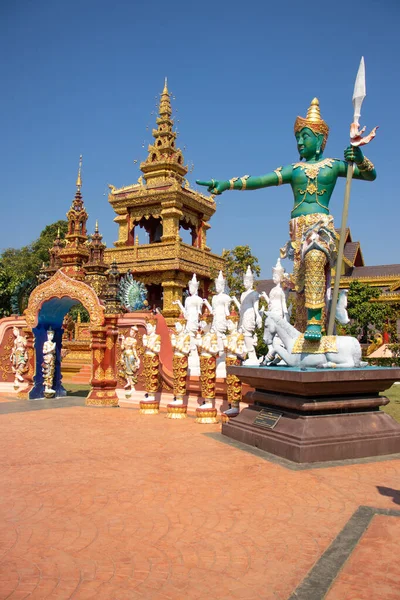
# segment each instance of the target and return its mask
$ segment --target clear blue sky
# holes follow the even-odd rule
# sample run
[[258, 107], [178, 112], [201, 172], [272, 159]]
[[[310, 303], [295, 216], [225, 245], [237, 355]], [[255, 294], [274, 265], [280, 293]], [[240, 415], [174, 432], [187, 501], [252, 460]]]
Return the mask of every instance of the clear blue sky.
[[[155, 105], [166, 75], [174, 98], [173, 108], [186, 163], [195, 165], [188, 179], [229, 178], [246, 174], [259, 175], [298, 159], [292, 125], [297, 115], [304, 116], [313, 96], [320, 98], [321, 112], [331, 129], [325, 156], [342, 157], [348, 138], [354, 81], [361, 55], [366, 58], [367, 94], [360, 119], [369, 129], [379, 124], [378, 135], [365, 152], [375, 164], [379, 177], [372, 183], [354, 181], [348, 222], [354, 239], [360, 241], [366, 264], [400, 263], [399, 238], [400, 112], [399, 46], [400, 6], [398, 0], [365, 0], [361, 3], [312, 3], [265, 1], [140, 2], [132, 0], [2, 0], [0, 7], [1, 94], [0, 99], [1, 130], [2, 202], [1, 248], [18, 247], [34, 240], [45, 225], [64, 217], [73, 199], [79, 154], [84, 157], [82, 194], [89, 214], [89, 231], [93, 231], [96, 218], [108, 247], [118, 238], [114, 215], [107, 199], [107, 183], [119, 186], [135, 183], [140, 173], [137, 165], [144, 158], [155, 120]], [[262, 267], [262, 277], [269, 278], [280, 248], [286, 241], [292, 198], [289, 186], [246, 192], [228, 192], [220, 197], [208, 239], [214, 253], [241, 244], [250, 244]], [[340, 181], [331, 202], [331, 210], [339, 227], [345, 185]]]

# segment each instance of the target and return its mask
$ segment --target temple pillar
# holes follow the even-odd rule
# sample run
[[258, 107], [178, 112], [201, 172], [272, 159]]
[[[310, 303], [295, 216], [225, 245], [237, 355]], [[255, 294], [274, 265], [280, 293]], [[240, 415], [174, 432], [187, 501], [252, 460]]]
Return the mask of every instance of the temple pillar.
[[119, 215], [114, 218], [114, 223], [115, 222], [119, 225], [118, 234], [118, 240], [115, 244], [115, 246], [133, 245], [133, 242], [130, 238], [129, 231], [129, 224], [128, 219], [129, 219], [128, 215], [124, 214], [125, 215]]
[[201, 232], [200, 243], [199, 247], [204, 250], [210, 250], [210, 249], [207, 245], [207, 239], [206, 241], [207, 235], [207, 230], [210, 229], [211, 225], [207, 222], [203, 221], [201, 227]]
[[163, 242], [172, 242], [179, 241], [179, 224], [180, 220], [183, 216], [183, 212], [180, 210], [179, 203], [173, 200], [171, 201], [163, 202], [162, 205], [161, 215], [162, 219], [163, 233], [161, 240]]
[[33, 389], [34, 383], [35, 363], [34, 340], [34, 335], [31, 327], [27, 327], [22, 330], [27, 340], [26, 348], [28, 356], [28, 371], [23, 375], [26, 385], [26, 387], [17, 393], [17, 398], [22, 399], [29, 399], [29, 392]]
[[183, 291], [187, 285], [185, 282], [177, 280], [173, 276], [162, 282], [163, 294], [163, 315], [166, 319], [168, 324], [179, 315], [180, 311], [179, 307], [175, 304], [172, 303], [178, 300], [182, 302]]
[[116, 362], [116, 343], [118, 331], [116, 327], [117, 315], [111, 315], [107, 314], [105, 321], [105, 326], [90, 328], [92, 336], [91, 348], [92, 352], [92, 377], [91, 384], [92, 388], [86, 399], [86, 405], [99, 406], [118, 406], [118, 398], [116, 392], [117, 383], [115, 370]]

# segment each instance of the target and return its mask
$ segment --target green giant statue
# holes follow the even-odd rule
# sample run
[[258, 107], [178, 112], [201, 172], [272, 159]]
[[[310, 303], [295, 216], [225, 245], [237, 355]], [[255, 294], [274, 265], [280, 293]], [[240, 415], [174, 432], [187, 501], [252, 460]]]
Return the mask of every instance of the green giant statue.
[[349, 162], [355, 162], [354, 178], [371, 181], [377, 177], [374, 166], [363, 154], [358, 146], [349, 146], [344, 153], [345, 161], [323, 157], [323, 153], [329, 133], [329, 127], [321, 117], [318, 98], [314, 98], [308, 110], [306, 118], [297, 117], [294, 129], [300, 161], [293, 164], [275, 169], [274, 171], [258, 177], [246, 176], [225, 181], [213, 180], [196, 182], [207, 187], [209, 192], [217, 195], [227, 190], [251, 190], [285, 184], [290, 184], [293, 190], [294, 204], [291, 214], [290, 227], [290, 240], [281, 251], [281, 258], [287, 257], [294, 261], [292, 283], [297, 294], [296, 315], [296, 328], [305, 333], [304, 338], [319, 341], [324, 330], [326, 289], [330, 284], [330, 270], [336, 259], [336, 244], [338, 236], [334, 227], [333, 218], [329, 213], [329, 202], [338, 177], [346, 177]]

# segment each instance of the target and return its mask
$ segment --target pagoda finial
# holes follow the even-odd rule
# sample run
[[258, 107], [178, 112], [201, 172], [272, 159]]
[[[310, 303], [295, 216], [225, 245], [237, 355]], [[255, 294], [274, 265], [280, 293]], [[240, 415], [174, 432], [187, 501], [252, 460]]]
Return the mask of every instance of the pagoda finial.
[[81, 171], [82, 167], [82, 155], [80, 155], [79, 166], [78, 170], [78, 174], [76, 182], [77, 189], [79, 192], [82, 185]]
[[95, 233], [99, 233], [98, 222], [98, 220], [96, 220], [95, 227]]
[[164, 88], [162, 93], [164, 94], [168, 94], [169, 93], [168, 90], [167, 77], [165, 77], [165, 79]]
[[58, 227], [57, 234], [57, 238], [60, 238], [60, 227]]

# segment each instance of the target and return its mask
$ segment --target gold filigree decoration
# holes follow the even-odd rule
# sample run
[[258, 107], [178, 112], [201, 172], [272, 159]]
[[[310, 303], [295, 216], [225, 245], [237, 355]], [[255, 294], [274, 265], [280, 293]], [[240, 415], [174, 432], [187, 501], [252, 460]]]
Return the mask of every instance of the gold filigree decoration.
[[200, 356], [200, 373], [201, 392], [203, 398], [214, 399], [215, 397], [216, 371], [216, 356], [206, 356], [202, 355], [204, 356]]
[[5, 345], [2, 345], [3, 354], [0, 358], [0, 368], [1, 376], [3, 381], [12, 380], [15, 378], [12, 372], [12, 366], [10, 360], [11, 351], [13, 346], [14, 340], [13, 329], [14, 328], [10, 327], [9, 335], [6, 339]]
[[305, 172], [306, 176], [310, 179], [315, 179], [318, 175], [321, 168], [327, 167], [332, 168], [333, 164], [334, 164], [336, 159], [326, 158], [316, 163], [299, 162], [293, 164], [293, 169], [299, 168]]
[[366, 157], [364, 157], [362, 162], [357, 164], [356, 164], [360, 172], [367, 171], [371, 172], [374, 168], [374, 164]]
[[104, 354], [105, 354], [103, 350], [97, 349], [96, 349], [94, 353], [94, 357], [96, 361], [100, 364], [104, 358]]
[[104, 380], [105, 376], [104, 370], [103, 368], [99, 366], [95, 371], [94, 379], [97, 380], [101, 381]]
[[113, 348], [114, 344], [114, 342], [112, 338], [111, 337], [107, 337], [106, 342], [106, 346], [108, 350], [111, 350]]
[[107, 368], [105, 372], [105, 379], [114, 379], [114, 370], [111, 366]]
[[[242, 397], [242, 386], [241, 382], [237, 376], [232, 374], [227, 374], [226, 378], [227, 390], [227, 398], [229, 403], [234, 407], [238, 407], [240, 401]], [[236, 357], [232, 357], [226, 356], [226, 366], [239, 366], [241, 363], [240, 359]]]
[[157, 392], [159, 388], [159, 356], [155, 354], [144, 354], [143, 359], [143, 369], [145, 378], [145, 382], [146, 392], [152, 394]]
[[43, 304], [47, 301], [53, 298], [60, 298], [68, 297], [72, 299], [77, 300], [86, 308], [89, 313], [91, 326], [99, 326], [103, 324], [104, 320], [104, 309], [93, 289], [85, 283], [72, 279], [59, 269], [56, 274], [43, 283], [36, 287], [30, 295], [28, 306], [24, 313], [28, 327], [36, 327], [38, 320], [38, 315]]
[[314, 354], [337, 353], [337, 340], [336, 336], [324, 336], [318, 341], [311, 341], [304, 338], [304, 334], [300, 334], [300, 336], [295, 340], [292, 351], [293, 354], [299, 354], [303, 353]]

